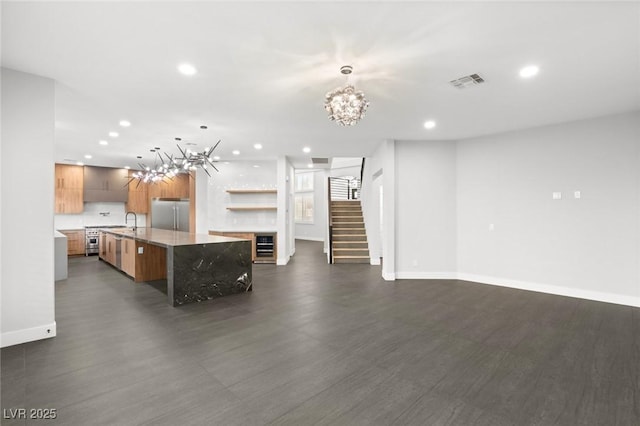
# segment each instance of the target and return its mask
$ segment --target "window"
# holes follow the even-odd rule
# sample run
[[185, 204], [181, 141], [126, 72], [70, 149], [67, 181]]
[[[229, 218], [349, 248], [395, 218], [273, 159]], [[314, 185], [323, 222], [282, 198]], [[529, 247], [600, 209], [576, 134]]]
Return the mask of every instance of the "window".
[[314, 172], [305, 172], [303, 173], [297, 173], [295, 177], [295, 192], [299, 192], [314, 191]]
[[295, 222], [300, 223], [313, 224], [314, 220], [314, 172], [306, 172], [304, 173], [297, 173], [295, 177]]

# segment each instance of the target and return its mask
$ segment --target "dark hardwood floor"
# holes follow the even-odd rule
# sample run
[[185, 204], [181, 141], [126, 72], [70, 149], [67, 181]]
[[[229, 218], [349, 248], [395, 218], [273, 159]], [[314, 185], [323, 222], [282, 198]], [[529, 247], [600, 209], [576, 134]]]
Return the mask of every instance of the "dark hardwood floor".
[[254, 265], [254, 292], [176, 308], [169, 307], [159, 285], [136, 284], [95, 257], [71, 259], [68, 279], [56, 284], [56, 314], [58, 337], [2, 349], [2, 408], [57, 408], [56, 421], [3, 419], [2, 424], [130, 425], [283, 425], [333, 424], [338, 425], [640, 425], [640, 309], [459, 281], [381, 280], [379, 267], [355, 264], [326, 265], [321, 243], [296, 241], [297, 252], [288, 266]]

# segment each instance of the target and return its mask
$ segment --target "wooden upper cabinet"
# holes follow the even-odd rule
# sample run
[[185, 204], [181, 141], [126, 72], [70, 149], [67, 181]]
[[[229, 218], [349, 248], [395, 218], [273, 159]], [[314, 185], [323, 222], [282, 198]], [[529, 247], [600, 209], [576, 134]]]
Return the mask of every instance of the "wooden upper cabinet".
[[55, 189], [55, 213], [64, 214], [75, 214], [82, 213], [84, 209], [83, 196], [83, 189]]
[[[129, 185], [128, 190], [128, 198], [126, 206], [126, 211], [131, 211], [138, 214], [147, 214], [149, 209], [148, 190], [149, 185], [134, 179]], [[129, 178], [130, 180], [135, 172], [129, 170]]]
[[189, 198], [189, 174], [179, 175], [173, 178], [173, 181], [171, 186], [173, 193], [172, 197], [177, 198]]
[[173, 192], [175, 198], [179, 198], [188, 199], [190, 194], [189, 193], [189, 178], [190, 178], [189, 174], [182, 174], [174, 177], [173, 182]]
[[172, 198], [189, 199], [189, 174], [182, 174], [173, 177], [172, 179], [165, 179], [161, 182], [149, 185], [149, 198]]
[[83, 212], [83, 204], [84, 200], [83, 193], [83, 167], [74, 165], [56, 164], [55, 167], [55, 213], [70, 214]]
[[93, 201], [100, 202], [128, 202], [128, 189], [127, 185], [128, 179], [128, 171], [124, 169], [90, 166], [84, 166], [84, 201], [89, 202]]
[[56, 182], [55, 189], [83, 189], [83, 167], [81, 166], [60, 164], [55, 164], [55, 176]]

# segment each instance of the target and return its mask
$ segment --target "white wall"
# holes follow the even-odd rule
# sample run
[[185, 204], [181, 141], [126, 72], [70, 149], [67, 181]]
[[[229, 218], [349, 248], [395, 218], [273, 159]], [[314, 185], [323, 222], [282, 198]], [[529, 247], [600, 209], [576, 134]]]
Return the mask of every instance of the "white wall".
[[276, 210], [268, 211], [233, 211], [227, 210], [227, 206], [256, 205], [266, 205], [277, 206], [277, 194], [231, 194], [225, 191], [229, 189], [277, 189], [277, 161], [235, 161], [228, 164], [221, 163], [216, 165], [220, 171], [219, 173], [213, 172], [212, 177], [208, 179], [207, 201], [208, 205], [208, 230], [229, 231], [264, 231], [275, 232], [277, 227], [277, 214]]
[[[396, 141], [386, 140], [379, 145], [372, 157], [367, 158], [363, 175], [361, 202], [372, 264], [378, 264], [382, 256], [382, 277], [386, 280], [395, 280], [396, 276], [396, 153]], [[381, 202], [380, 193], [384, 193]]]
[[[317, 241], [324, 241], [327, 233], [327, 215], [328, 217], [327, 206], [326, 181], [328, 177], [325, 170], [298, 170], [297, 173], [308, 173], [310, 172], [314, 174], [314, 216], [313, 223], [295, 223], [295, 238], [299, 239]], [[295, 218], [295, 210], [294, 212], [294, 220]]]
[[[385, 141], [366, 163], [362, 199], [371, 257], [382, 254], [384, 279], [453, 278], [636, 306], [640, 306], [640, 113], [636, 112], [460, 141]], [[382, 215], [377, 205], [380, 187], [383, 193]], [[562, 192], [562, 200], [552, 200], [552, 192]], [[574, 198], [574, 191], [580, 191], [581, 199]]]
[[[55, 229], [63, 230], [68, 229], [80, 229], [85, 226], [110, 225], [124, 225], [126, 212], [125, 203], [121, 202], [90, 202], [84, 204], [84, 211], [80, 214], [56, 214], [54, 217], [54, 223]], [[137, 227], [146, 227], [146, 214], [137, 214]], [[133, 219], [130, 215], [128, 226], [133, 226]]]
[[359, 166], [353, 166], [334, 168], [329, 169], [329, 176], [333, 177], [337, 177], [352, 176], [358, 178], [360, 177], [361, 165], [361, 158]]
[[396, 141], [395, 147], [396, 163], [396, 196], [395, 200], [396, 214], [396, 278], [455, 278], [457, 264], [456, 257], [456, 145], [454, 141]]
[[[640, 114], [635, 113], [514, 132], [458, 142], [457, 192], [458, 198], [458, 271], [465, 279], [640, 306]], [[553, 201], [551, 192], [562, 192], [562, 199]], [[573, 191], [581, 191], [581, 199], [574, 198]]]
[[284, 156], [277, 159], [277, 205], [278, 209], [277, 220], [277, 265], [286, 265], [291, 257], [295, 252], [295, 235], [293, 202], [294, 180], [295, 171], [288, 157]]
[[333, 157], [331, 160], [330, 169], [351, 168], [357, 168], [358, 174], [359, 177], [359, 171], [361, 167], [362, 159], [361, 157]]
[[[0, 200], [2, 213], [0, 225], [1, 233], [0, 265], [1, 285], [1, 347], [56, 336], [54, 285], [54, 123], [54, 80], [2, 68], [1, 82], [2, 95], [0, 160], [1, 190]], [[30, 172], [24, 174], [24, 166], [16, 159], [24, 158], [25, 147], [28, 147]]]
[[379, 148], [373, 156], [366, 158], [361, 186], [361, 201], [362, 209], [365, 225], [371, 264], [380, 264], [380, 258], [382, 257], [380, 212], [380, 195], [383, 179], [382, 155], [376, 155], [380, 150]]

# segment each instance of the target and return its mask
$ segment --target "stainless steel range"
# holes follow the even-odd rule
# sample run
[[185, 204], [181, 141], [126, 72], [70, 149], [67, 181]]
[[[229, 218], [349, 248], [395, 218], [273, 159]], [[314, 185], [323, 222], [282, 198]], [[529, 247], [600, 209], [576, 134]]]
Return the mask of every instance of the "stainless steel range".
[[95, 226], [85, 226], [85, 237], [86, 241], [85, 248], [85, 255], [87, 256], [95, 254], [99, 254], [99, 233], [101, 229], [110, 228], [121, 228], [125, 225], [97, 225]]

